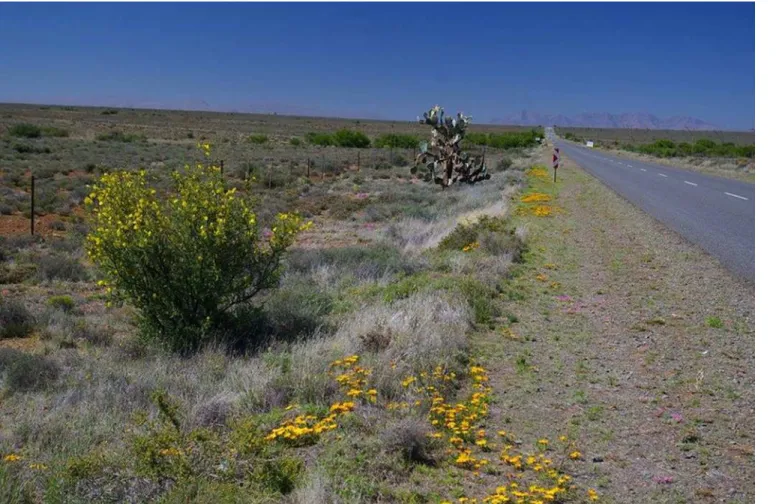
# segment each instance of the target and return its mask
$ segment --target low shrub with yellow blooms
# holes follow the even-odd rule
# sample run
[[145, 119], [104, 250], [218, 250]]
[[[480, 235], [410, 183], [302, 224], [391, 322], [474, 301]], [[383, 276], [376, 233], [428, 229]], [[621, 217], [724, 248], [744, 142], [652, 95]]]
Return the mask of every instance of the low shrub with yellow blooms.
[[[262, 290], [275, 286], [281, 273], [281, 258], [298, 234], [312, 226], [297, 214], [279, 214], [267, 229], [262, 230], [246, 196], [227, 187], [218, 167], [196, 164], [173, 174], [173, 189], [163, 194], [152, 187], [145, 171], [121, 171], [103, 174], [85, 199], [91, 226], [86, 245], [87, 253], [105, 275], [100, 284], [116, 297], [128, 301], [139, 309], [145, 332], [173, 350], [184, 352], [193, 350], [211, 338], [216, 329], [229, 327], [231, 310], [246, 303]], [[209, 156], [209, 144], [199, 146]]]
[[526, 203], [548, 202], [551, 200], [551, 196], [548, 194], [537, 192], [533, 192], [521, 197], [521, 202]]
[[526, 175], [530, 177], [541, 179], [549, 179], [549, 175], [548, 171], [544, 166], [537, 165], [530, 168], [526, 171]]
[[463, 252], [469, 252], [478, 249], [480, 246], [479, 242], [475, 241], [464, 246], [462, 249]]

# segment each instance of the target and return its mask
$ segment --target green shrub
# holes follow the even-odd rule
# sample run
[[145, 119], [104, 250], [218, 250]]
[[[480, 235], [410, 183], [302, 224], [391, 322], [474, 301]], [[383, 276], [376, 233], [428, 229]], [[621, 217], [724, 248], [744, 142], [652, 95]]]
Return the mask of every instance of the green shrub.
[[335, 144], [340, 147], [353, 148], [365, 148], [369, 147], [371, 142], [365, 134], [345, 128], [338, 131], [334, 134], [333, 139]]
[[303, 461], [295, 457], [287, 456], [279, 456], [279, 457], [267, 460], [260, 464], [254, 470], [253, 477], [261, 487], [270, 492], [286, 495], [292, 492], [301, 478], [304, 469], [304, 465]]
[[525, 148], [537, 145], [536, 138], [544, 139], [544, 132], [533, 129], [529, 131], [515, 132], [509, 132], [500, 134], [490, 133], [489, 134], [472, 132], [467, 134], [465, 138], [469, 143], [476, 145], [486, 145], [490, 147], [501, 149]]
[[143, 333], [175, 351], [190, 352], [211, 340], [224, 325], [228, 325], [234, 308], [247, 303], [261, 291], [276, 286], [281, 270], [281, 260], [297, 234], [309, 227], [297, 214], [279, 214], [269, 230], [262, 232], [249, 202], [233, 188], [228, 190], [218, 168], [198, 165], [173, 174], [174, 186], [162, 195], [149, 186], [145, 172], [116, 172], [103, 175], [85, 202], [90, 215], [92, 229], [87, 238], [87, 252], [105, 274], [106, 282], [119, 298], [126, 300], [137, 307], [141, 317]]
[[17, 144], [13, 146], [17, 152], [25, 154], [26, 153], [39, 154], [50, 153], [51, 149], [47, 147], [40, 147], [35, 145], [25, 144]]
[[482, 249], [492, 255], [510, 255], [512, 261], [517, 263], [522, 261], [523, 254], [527, 248], [526, 244], [522, 242], [519, 236], [513, 233], [487, 231], [481, 234], [479, 240]]
[[118, 110], [114, 109], [107, 109], [102, 111], [101, 110], [101, 115], [116, 115], [120, 112]]
[[499, 311], [494, 299], [494, 292], [484, 284], [472, 278], [468, 278], [455, 282], [452, 290], [461, 293], [464, 297], [474, 313], [475, 322], [485, 324], [489, 323], [494, 317], [498, 316]]
[[69, 137], [69, 132], [63, 128], [59, 128], [51, 126], [47, 126], [40, 129], [43, 136], [50, 137]]
[[293, 137], [289, 140], [290, 145], [295, 146], [300, 146], [302, 142], [301, 141], [299, 138]]
[[37, 270], [37, 265], [29, 263], [9, 262], [0, 263], [0, 284], [17, 284], [22, 283], [36, 274]]
[[89, 323], [84, 320], [78, 320], [73, 327], [73, 338], [76, 339], [85, 341], [95, 346], [106, 347], [112, 343], [113, 337], [113, 333], [108, 325], [97, 326]]
[[60, 295], [56, 296], [52, 296], [47, 300], [47, 304], [52, 307], [63, 311], [68, 312], [72, 311], [75, 306], [75, 303], [71, 297], [67, 295]]
[[476, 225], [459, 223], [453, 231], [446, 236], [440, 243], [438, 247], [442, 250], [455, 250], [460, 251], [465, 247], [477, 241], [479, 233]]
[[706, 323], [709, 327], [716, 328], [721, 328], [723, 327], [723, 323], [721, 319], [720, 318], [716, 316], [711, 316], [713, 317], [709, 317], [706, 319]]
[[10, 127], [8, 131], [9, 135], [18, 137], [29, 138], [37, 138], [41, 137], [42, 133], [41, 128], [35, 125], [26, 123], [21, 123]]
[[316, 329], [325, 324], [325, 316], [332, 311], [333, 299], [329, 294], [310, 284], [296, 283], [279, 289], [271, 295], [264, 306], [268, 323], [274, 335], [285, 340], [294, 339], [298, 337], [311, 335]]
[[676, 145], [673, 141], [665, 139], [659, 139], [649, 144], [645, 144], [637, 146], [627, 145], [623, 147], [627, 150], [660, 157], [679, 157], [692, 156], [715, 157], [725, 157], [732, 158], [734, 157], [753, 158], [755, 153], [755, 145], [738, 145], [728, 142], [718, 144], [712, 140], [708, 139], [700, 139], [693, 144], [685, 142]]
[[140, 134], [134, 134], [126, 133], [116, 130], [111, 130], [111, 131], [97, 135], [96, 139], [99, 141], [110, 141], [127, 143], [144, 142], [148, 139], [144, 135]]
[[268, 143], [269, 139], [266, 135], [260, 134], [255, 134], [248, 137], [248, 141], [251, 143], [258, 144], [263, 144]]
[[331, 146], [336, 144], [332, 135], [324, 133], [315, 133], [311, 132], [306, 135], [306, 141], [312, 145], [323, 146]]
[[31, 334], [35, 326], [35, 318], [29, 311], [24, 304], [16, 300], [4, 299], [0, 301], [0, 338], [22, 338]]
[[496, 171], [502, 171], [510, 169], [512, 166], [512, 160], [509, 158], [503, 158], [497, 163], [496, 167]]
[[404, 148], [409, 149], [418, 147], [419, 140], [415, 135], [399, 134], [384, 134], [379, 136], [375, 139], [374, 146], [378, 148]]
[[439, 445], [430, 434], [430, 428], [427, 421], [419, 418], [407, 417], [388, 425], [380, 435], [380, 439], [388, 452], [399, 452], [406, 463], [434, 465], [434, 451]]
[[5, 377], [5, 383], [10, 392], [20, 392], [39, 391], [46, 388], [55, 382], [59, 375], [60, 369], [56, 363], [43, 356], [19, 352], [6, 368]]
[[36, 258], [35, 262], [37, 266], [37, 276], [41, 281], [45, 280], [49, 281], [56, 280], [72, 281], [74, 282], [87, 280], [89, 276], [86, 268], [82, 265], [78, 259], [64, 255], [44, 255]]

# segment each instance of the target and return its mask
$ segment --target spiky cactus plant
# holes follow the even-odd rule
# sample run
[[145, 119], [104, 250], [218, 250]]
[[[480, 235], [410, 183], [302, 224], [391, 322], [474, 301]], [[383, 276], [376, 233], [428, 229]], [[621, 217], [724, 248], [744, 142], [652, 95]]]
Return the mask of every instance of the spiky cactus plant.
[[474, 183], [491, 178], [484, 163], [484, 154], [479, 160], [471, 159], [469, 155], [461, 150], [460, 143], [464, 137], [471, 118], [463, 115], [459, 112], [455, 118], [445, 117], [443, 108], [435, 106], [423, 114], [423, 118], [418, 118], [419, 123], [428, 125], [432, 127], [431, 142], [423, 142], [411, 173], [416, 174], [421, 166], [426, 168], [422, 178], [426, 181], [433, 181], [445, 188], [456, 182]]

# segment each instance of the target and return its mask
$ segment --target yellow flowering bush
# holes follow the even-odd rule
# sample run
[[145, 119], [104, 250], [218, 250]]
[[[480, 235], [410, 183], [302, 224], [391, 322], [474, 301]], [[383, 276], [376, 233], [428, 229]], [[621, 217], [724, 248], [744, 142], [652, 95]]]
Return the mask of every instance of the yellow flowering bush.
[[212, 337], [216, 329], [227, 326], [234, 309], [246, 303], [261, 291], [275, 285], [281, 272], [281, 259], [297, 234], [312, 226], [295, 214], [279, 214], [268, 229], [262, 230], [248, 200], [235, 190], [227, 188], [218, 167], [196, 164], [173, 174], [173, 189], [162, 195], [151, 186], [145, 171], [108, 173], [103, 175], [85, 200], [91, 226], [86, 245], [88, 255], [102, 271], [104, 278], [99, 284], [105, 286], [110, 294], [127, 301], [139, 309], [145, 335], [156, 338], [171, 349], [182, 352], [192, 351]]

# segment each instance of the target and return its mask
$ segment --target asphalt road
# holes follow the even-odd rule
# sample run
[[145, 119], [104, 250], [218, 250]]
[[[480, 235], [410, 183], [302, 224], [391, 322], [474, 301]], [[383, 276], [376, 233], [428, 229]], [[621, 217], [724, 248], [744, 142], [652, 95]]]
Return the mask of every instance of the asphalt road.
[[546, 135], [561, 151], [561, 159], [566, 156], [620, 195], [667, 226], [702, 248], [715, 257], [733, 273], [749, 281], [755, 282], [755, 189], [754, 184], [701, 174], [697, 172], [621, 158], [559, 139], [549, 127]]

